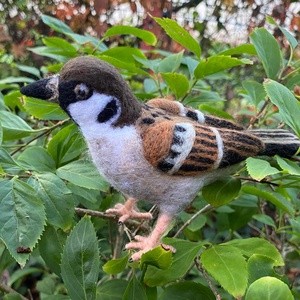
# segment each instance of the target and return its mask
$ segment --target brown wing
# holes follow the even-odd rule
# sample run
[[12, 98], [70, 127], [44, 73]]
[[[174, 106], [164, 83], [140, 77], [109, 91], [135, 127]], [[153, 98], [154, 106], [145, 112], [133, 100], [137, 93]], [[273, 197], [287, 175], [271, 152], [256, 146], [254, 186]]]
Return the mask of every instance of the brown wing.
[[165, 121], [148, 126], [142, 135], [145, 158], [156, 168], [171, 175], [192, 176], [196, 176], [216, 169], [226, 167], [242, 161], [248, 157], [257, 155], [264, 147], [262, 142], [254, 136], [240, 131], [224, 129], [218, 129], [208, 126], [189, 123], [170, 121]]

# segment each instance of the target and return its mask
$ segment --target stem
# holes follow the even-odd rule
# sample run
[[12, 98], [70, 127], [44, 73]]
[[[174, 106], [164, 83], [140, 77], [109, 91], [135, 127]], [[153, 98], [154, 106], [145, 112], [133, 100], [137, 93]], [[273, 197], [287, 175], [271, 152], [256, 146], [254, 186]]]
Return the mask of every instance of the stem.
[[252, 118], [251, 117], [250, 123], [248, 129], [252, 129], [254, 124], [256, 123], [259, 118], [263, 115], [265, 109], [270, 102], [269, 98], [268, 100], [266, 100], [261, 108], [257, 114], [257, 115]]
[[195, 85], [197, 83], [198, 79], [194, 79], [194, 80], [191, 85], [191, 86], [184, 96], [182, 98], [180, 102], [183, 102], [187, 96], [188, 96], [192, 89]]
[[177, 232], [174, 236], [174, 238], [178, 237], [188, 225], [190, 225], [193, 220], [195, 219], [201, 214], [207, 211], [212, 209], [213, 207], [213, 206], [209, 204], [207, 205], [201, 209], [196, 213], [185, 223], [183, 225]]
[[203, 268], [201, 264], [198, 259], [199, 258], [195, 258], [195, 261], [194, 259], [197, 268], [203, 275], [203, 276], [207, 282], [211, 290], [215, 296], [216, 298], [216, 300], [222, 300], [222, 298], [213, 284], [205, 270]]
[[48, 135], [51, 131], [69, 121], [70, 120], [69, 118], [65, 120], [59, 122], [53, 126], [47, 129], [48, 128], [44, 128], [46, 131], [39, 134], [30, 140], [26, 143], [22, 145], [15, 150], [10, 154], [12, 156], [23, 149], [23, 148], [27, 146], [34, 141], [43, 136], [44, 136]]
[[20, 294], [16, 291], [10, 287], [6, 285], [0, 281], [0, 291], [2, 291], [4, 293], [9, 293], [7, 294], [12, 293], [17, 295], [23, 300], [27, 300], [29, 299]]

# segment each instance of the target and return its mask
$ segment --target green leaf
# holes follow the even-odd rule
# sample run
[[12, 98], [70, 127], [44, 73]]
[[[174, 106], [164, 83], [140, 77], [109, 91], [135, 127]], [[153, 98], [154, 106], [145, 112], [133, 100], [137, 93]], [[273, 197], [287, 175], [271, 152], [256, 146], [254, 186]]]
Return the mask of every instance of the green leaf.
[[293, 300], [294, 298], [290, 290], [287, 285], [277, 278], [267, 276], [259, 279], [252, 283], [249, 288], [246, 295], [245, 300], [255, 300], [259, 299], [270, 300]]
[[275, 81], [271, 80], [264, 81], [264, 86], [267, 94], [273, 104], [277, 106], [280, 114], [284, 122], [289, 126], [300, 136], [300, 124], [299, 119], [300, 111], [300, 107], [299, 103], [294, 96], [291, 91], [281, 84]]
[[268, 241], [261, 238], [249, 238], [247, 239], [237, 239], [224, 243], [226, 244], [239, 249], [245, 257], [250, 257], [255, 254], [261, 255], [269, 258], [273, 260], [273, 265], [276, 266], [283, 266], [284, 262], [281, 256], [281, 255], [274, 245], [269, 242]]
[[96, 286], [98, 278], [100, 260], [99, 257], [99, 253], [97, 237], [92, 223], [89, 217], [85, 216], [76, 224], [66, 241], [62, 256], [61, 265], [61, 275], [70, 296], [73, 300], [92, 299], [96, 299]]
[[276, 156], [276, 159], [278, 164], [283, 171], [289, 174], [293, 175], [300, 176], [300, 168], [298, 164], [297, 163], [290, 160], [281, 158], [280, 156]]
[[258, 55], [260, 58], [268, 78], [275, 79], [279, 71], [282, 58], [280, 50], [278, 43], [274, 37], [264, 28], [257, 28], [250, 34], [250, 38], [253, 43]]
[[97, 292], [97, 300], [122, 300], [123, 296], [128, 284], [128, 281], [121, 279], [112, 279], [106, 282], [105, 282], [98, 287]]
[[64, 39], [57, 37], [44, 37], [43, 39], [43, 43], [47, 46], [52, 53], [60, 54], [72, 58], [77, 56], [77, 49], [72, 45]]
[[200, 79], [205, 77], [225, 70], [233, 67], [242, 65], [247, 64], [252, 64], [252, 61], [251, 61], [247, 59], [238, 59], [234, 57], [222, 55], [214, 55], [216, 56], [212, 56], [207, 59], [201, 61], [196, 68], [194, 72], [194, 74], [197, 79]]
[[170, 250], [166, 250], [161, 246], [159, 246], [143, 254], [142, 255], [140, 263], [142, 269], [144, 264], [154, 266], [157, 268], [164, 270], [168, 269], [172, 263], [173, 259], [172, 257], [172, 253]]
[[68, 235], [61, 230], [48, 225], [43, 233], [38, 245], [40, 254], [50, 270], [54, 272], [56, 275], [61, 276], [61, 270], [60, 266], [61, 262], [61, 257], [65, 243]]
[[0, 147], [2, 145], [3, 137], [3, 130], [1, 122], [0, 123]]
[[117, 274], [123, 272], [126, 267], [128, 263], [129, 254], [128, 254], [122, 258], [110, 260], [103, 265], [103, 270], [108, 274]]
[[[187, 228], [193, 232], [199, 231], [206, 223], [207, 219], [205, 215], [200, 215], [190, 223]], [[184, 223], [185, 223], [189, 220], [190, 220], [193, 215], [194, 214], [189, 214], [185, 212], [182, 212], [180, 215], [181, 218]]]
[[255, 214], [257, 215], [253, 215], [252, 218], [264, 224], [271, 226], [275, 228], [276, 227], [275, 224], [274, 220], [269, 216], [268, 215], [260, 214]]
[[254, 46], [251, 44], [243, 44], [236, 47], [223, 51], [217, 54], [220, 55], [235, 55], [244, 54], [257, 55], [257, 53]]
[[106, 182], [99, 174], [96, 168], [90, 161], [84, 160], [79, 160], [70, 163], [64, 166], [57, 169], [57, 175], [63, 179], [68, 181], [76, 185], [87, 188], [99, 190], [106, 191], [108, 186]]
[[10, 140], [19, 139], [28, 136], [36, 131], [31, 128], [25, 121], [18, 116], [10, 112], [6, 111], [0, 111], [0, 121], [2, 125], [3, 131], [3, 140]]
[[183, 55], [183, 51], [180, 52], [175, 54], [172, 54], [168, 56], [159, 63], [158, 68], [159, 72], [166, 73], [172, 73], [176, 71], [179, 67], [180, 66]]
[[241, 252], [237, 248], [226, 245], [217, 245], [211, 247], [204, 251], [201, 255], [201, 261], [204, 267], [221, 285], [221, 286], [236, 298], [244, 295], [247, 287], [248, 277], [245, 260]]
[[159, 298], [161, 300], [170, 300], [168, 299], [177, 300], [193, 300], [197, 299], [210, 300], [214, 300], [216, 299], [214, 295], [211, 290], [199, 283], [188, 281], [182, 281], [184, 282], [180, 282], [172, 284], [166, 287], [163, 291]]
[[50, 48], [46, 46], [41, 46], [39, 47], [28, 48], [28, 50], [38, 55], [45, 56], [56, 60], [62, 63], [64, 63], [68, 61], [69, 59], [70, 58], [63, 55], [60, 53], [54, 53], [54, 49]]
[[247, 93], [250, 97], [254, 105], [257, 107], [259, 103], [265, 99], [266, 97], [266, 93], [262, 84], [256, 81], [250, 80], [246, 80], [242, 82], [242, 84]]
[[1, 148], [0, 149], [0, 165], [5, 172], [12, 174], [16, 173], [23, 169], [9, 154], [5, 149]]
[[71, 192], [67, 187], [63, 181], [53, 173], [45, 173], [36, 175], [37, 181], [33, 181], [32, 185], [36, 191], [38, 196], [43, 202], [45, 206], [48, 223], [56, 227], [60, 228], [64, 230], [70, 229], [73, 221], [74, 213], [74, 203], [73, 198]]
[[7, 77], [5, 78], [0, 80], [0, 84], [5, 84], [9, 83], [7, 84], [16, 83], [31, 83], [35, 81], [34, 79], [27, 77]]
[[68, 117], [66, 113], [61, 109], [57, 103], [52, 103], [47, 101], [26, 97], [24, 97], [25, 101], [24, 102], [24, 107], [27, 112], [31, 115], [39, 119], [44, 120], [63, 120], [67, 118]]
[[139, 49], [137, 48], [128, 47], [122, 46], [124, 47], [117, 47], [111, 48], [105, 51], [103, 51], [99, 57], [101, 59], [102, 56], [109, 56], [118, 59], [127, 63], [133, 64], [135, 66], [136, 61], [134, 58], [134, 56], [139, 57], [142, 59], [146, 59], [146, 57], [144, 53]]
[[178, 99], [184, 96], [187, 92], [189, 88], [189, 82], [185, 75], [177, 73], [161, 73], [162, 78], [174, 94], [176, 98], [177, 99]]
[[255, 195], [270, 202], [279, 208], [291, 215], [293, 215], [294, 211], [292, 205], [287, 199], [283, 197], [279, 194], [274, 192], [271, 193], [267, 191], [248, 185], [244, 185], [242, 189], [243, 192], [247, 194]]
[[247, 268], [249, 275], [249, 282], [250, 284], [257, 280], [258, 279], [265, 276], [271, 276], [275, 277], [277, 275], [276, 274], [273, 268], [274, 264], [274, 260], [262, 255], [257, 254], [253, 254], [249, 259], [247, 263]]
[[62, 33], [73, 33], [72, 29], [67, 25], [61, 21], [57, 19], [43, 14], [41, 17], [43, 22], [50, 27], [56, 31]]
[[159, 18], [153, 17], [156, 22], [160, 25], [171, 38], [189, 50], [195, 54], [198, 58], [199, 60], [201, 53], [201, 49], [199, 43], [191, 36], [189, 32], [176, 23], [176, 21], [166, 18]]
[[203, 243], [195, 243], [178, 239], [164, 238], [163, 242], [176, 248], [176, 253], [173, 254], [173, 262], [171, 266], [166, 270], [159, 269], [153, 266], [149, 265], [145, 274], [144, 283], [150, 287], [157, 286], [162, 286], [170, 282], [172, 282], [182, 277], [189, 269], [198, 253], [203, 246]]
[[27, 184], [15, 178], [9, 181], [7, 180], [0, 180], [0, 209], [1, 213], [0, 218], [0, 237], [4, 242], [10, 253], [20, 265], [24, 265], [34, 247], [41, 235], [44, 227], [46, 218], [43, 203], [36, 197], [34, 189]]
[[55, 170], [55, 163], [52, 157], [47, 151], [47, 150], [41, 147], [37, 146], [33, 146], [33, 147], [26, 148], [25, 151], [20, 154], [18, 158], [18, 163], [29, 170], [33, 170], [39, 172], [54, 172]]
[[249, 157], [246, 161], [247, 170], [250, 176], [255, 179], [259, 181], [260, 181], [266, 177], [267, 176], [279, 173], [279, 170], [273, 167], [271, 167], [270, 163], [267, 161], [260, 159]]
[[295, 46], [298, 46], [298, 42], [296, 38], [287, 30], [281, 26], [276, 23], [274, 19], [270, 16], [266, 16], [267, 21], [271, 24], [277, 26], [285, 36], [293, 49], [297, 47]]
[[130, 34], [135, 36], [141, 39], [150, 45], [155, 45], [157, 41], [156, 37], [152, 32], [141, 29], [135, 27], [120, 25], [116, 25], [118, 26], [114, 26], [107, 30], [103, 38], [105, 39], [111, 37], [111, 36], [120, 35]]
[[216, 207], [224, 205], [232, 201], [238, 194], [241, 188], [241, 182], [239, 179], [232, 177], [228, 177], [221, 179], [214, 182], [206, 186], [202, 189], [202, 194], [205, 200], [210, 204]]
[[25, 72], [33, 75], [37, 77], [37, 78], [41, 78], [41, 75], [39, 69], [38, 69], [34, 67], [26, 66], [27, 65], [14, 64], [14, 66], [23, 72]]
[[86, 150], [86, 145], [76, 125], [72, 123], [72, 124], [65, 127], [60, 130], [51, 140], [48, 145], [48, 151], [52, 156], [56, 162], [56, 166], [58, 167], [67, 163], [81, 156], [81, 154]]
[[122, 300], [130, 300], [135, 299], [144, 300], [148, 300], [145, 290], [140, 282], [141, 281], [138, 281], [135, 275], [133, 275], [124, 293]]

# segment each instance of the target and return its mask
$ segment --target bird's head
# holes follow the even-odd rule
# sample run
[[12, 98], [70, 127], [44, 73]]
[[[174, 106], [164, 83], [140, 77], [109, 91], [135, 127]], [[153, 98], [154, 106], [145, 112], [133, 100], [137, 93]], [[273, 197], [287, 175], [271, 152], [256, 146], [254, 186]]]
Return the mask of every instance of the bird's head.
[[60, 74], [49, 77], [35, 82], [21, 88], [21, 93], [27, 96], [58, 103], [80, 127], [91, 122], [106, 123], [121, 127], [127, 125], [133, 124], [140, 114], [141, 106], [132, 93], [126, 82], [115, 68], [111, 65], [94, 57], [84, 56], [72, 59], [65, 64], [62, 68]]

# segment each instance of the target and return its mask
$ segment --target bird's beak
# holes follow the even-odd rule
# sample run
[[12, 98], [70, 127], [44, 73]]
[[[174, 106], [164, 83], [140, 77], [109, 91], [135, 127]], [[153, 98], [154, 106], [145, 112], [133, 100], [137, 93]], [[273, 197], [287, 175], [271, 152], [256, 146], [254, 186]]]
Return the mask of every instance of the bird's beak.
[[55, 75], [48, 78], [36, 81], [21, 88], [20, 92], [24, 95], [30, 97], [36, 98], [49, 101], [52, 102], [58, 102], [58, 96], [59, 92], [58, 91], [59, 75]]

